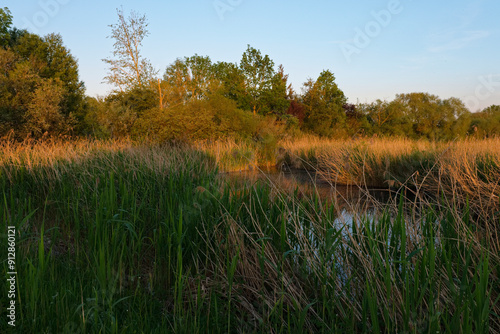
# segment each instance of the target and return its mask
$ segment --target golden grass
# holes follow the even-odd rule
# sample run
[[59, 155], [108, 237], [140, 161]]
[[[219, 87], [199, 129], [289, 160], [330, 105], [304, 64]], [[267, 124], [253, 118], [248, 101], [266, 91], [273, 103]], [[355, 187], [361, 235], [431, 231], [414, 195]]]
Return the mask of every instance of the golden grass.
[[224, 139], [226, 140], [210, 141], [202, 141], [194, 143], [194, 148], [205, 152], [215, 159], [216, 162], [222, 172], [229, 172], [247, 170], [252, 169], [259, 165], [257, 151], [249, 143], [236, 141], [235, 139]]
[[[464, 140], [446, 143], [440, 143], [402, 139], [378, 139], [351, 141], [326, 140], [322, 141], [314, 139], [295, 144], [287, 143], [292, 165], [313, 165], [321, 176], [333, 184], [348, 184], [363, 187], [380, 187], [403, 188], [420, 200], [427, 195], [434, 198], [428, 206], [441, 205], [452, 208], [457, 207], [457, 213], [468, 207], [472, 219], [477, 225], [475, 237], [478, 244], [483, 240], [488, 240], [493, 252], [500, 253], [500, 233], [498, 228], [500, 201], [500, 138], [480, 140]], [[460, 217], [456, 216], [456, 221], [460, 221]]]
[[[265, 166], [274, 166], [285, 162], [290, 168], [311, 169], [320, 173], [323, 178], [335, 184], [353, 184], [365, 186], [392, 187], [403, 185], [414, 186], [421, 186], [434, 193], [443, 192], [450, 196], [464, 198], [468, 197], [470, 201], [480, 201], [482, 206], [490, 207], [497, 206], [500, 200], [500, 138], [480, 140], [465, 140], [446, 143], [438, 143], [421, 140], [395, 139], [331, 140], [311, 136], [305, 136], [298, 139], [278, 142], [274, 155], [266, 157], [259, 151], [260, 147], [253, 143], [230, 140], [194, 143], [191, 147], [212, 157], [221, 172], [240, 171]], [[126, 151], [130, 154], [145, 154], [146, 147], [130, 140], [98, 140], [76, 139], [69, 140], [51, 139], [39, 142], [29, 140], [19, 143], [5, 139], [0, 141], [0, 165], [22, 166], [28, 170], [37, 167], [49, 167], [61, 162], [78, 162], [102, 154]], [[159, 165], [167, 163], [163, 158], [150, 156], [150, 160]]]
[[[465, 200], [476, 203], [483, 208], [497, 208], [500, 201], [500, 138], [480, 140], [465, 140], [446, 143], [438, 143], [420, 140], [396, 139], [336, 140], [321, 139], [311, 136], [305, 136], [299, 139], [279, 142], [274, 156], [264, 157], [259, 151], [259, 147], [251, 143], [232, 140], [194, 143], [193, 148], [210, 156], [223, 172], [253, 169], [259, 166], [274, 166], [285, 161], [291, 168], [311, 169], [318, 171], [323, 178], [335, 184], [351, 184], [376, 187], [417, 186], [421, 189], [436, 194], [443, 193], [463, 204]], [[49, 139], [41, 142], [29, 140], [19, 143], [3, 139], [0, 143], [0, 165], [22, 166], [28, 170], [37, 167], [49, 167], [61, 162], [73, 162], [82, 161], [102, 154], [125, 151], [134, 155], [140, 154], [152, 155], [148, 158], [154, 166], [168, 164], [160, 150], [156, 150], [158, 154], [146, 154], [146, 146], [127, 140], [109, 140], [105, 141], [80, 139], [68, 140]]]
[[[204, 152], [197, 151], [186, 145], [162, 146], [136, 142], [128, 139], [114, 140], [100, 140], [78, 139], [65, 140], [57, 139], [48, 139], [43, 141], [26, 140], [22, 142], [16, 142], [8, 140], [0, 140], [0, 173], [4, 173], [8, 179], [14, 179], [13, 173], [23, 170], [39, 178], [50, 180], [55, 180], [74, 166], [79, 166], [80, 173], [94, 173], [104, 170], [119, 173], [119, 169], [131, 170], [140, 173], [145, 169], [154, 173], [160, 177], [176, 170], [187, 170], [194, 160], [203, 170], [211, 171], [216, 168], [214, 161], [208, 158]], [[191, 169], [190, 173], [197, 173]]]
[[498, 207], [500, 199], [500, 138], [480, 140], [463, 140], [445, 143], [396, 138], [384, 139], [377, 138], [356, 140], [321, 139], [313, 136], [305, 136], [298, 139], [279, 142], [273, 156], [264, 157], [259, 151], [259, 147], [248, 143], [231, 140], [197, 143], [195, 147], [213, 157], [222, 172], [247, 170], [265, 166], [276, 166], [284, 163], [291, 168], [312, 170], [331, 183], [386, 188], [397, 188], [401, 186], [416, 187], [421, 191], [437, 195], [442, 194], [463, 205], [468, 200], [475, 208], [486, 208], [490, 211]]
[[49, 139], [42, 141], [37, 141], [30, 139], [21, 142], [17, 142], [7, 139], [0, 140], [0, 165], [5, 165], [10, 164], [18, 166], [23, 166], [29, 169], [42, 166], [46, 167], [53, 166], [57, 163], [63, 161], [71, 162], [86, 158], [97, 153], [110, 152], [117, 152], [136, 146], [133, 142], [127, 139], [117, 140], [102, 140], [72, 139], [68, 140], [54, 139]]

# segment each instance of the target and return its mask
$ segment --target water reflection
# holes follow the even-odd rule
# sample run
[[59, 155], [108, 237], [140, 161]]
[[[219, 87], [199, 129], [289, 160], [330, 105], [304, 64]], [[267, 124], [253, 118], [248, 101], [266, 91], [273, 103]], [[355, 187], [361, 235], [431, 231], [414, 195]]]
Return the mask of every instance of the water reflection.
[[350, 225], [355, 217], [362, 217], [372, 218], [383, 209], [384, 204], [390, 202], [394, 202], [396, 194], [387, 189], [380, 189], [366, 188], [355, 186], [336, 185], [328, 182], [323, 179], [317, 173], [300, 170], [291, 170], [283, 171], [275, 168], [273, 169], [262, 169], [251, 171], [236, 172], [223, 174], [228, 181], [236, 185], [243, 186], [250, 186], [258, 182], [263, 182], [275, 189], [291, 194], [295, 193], [299, 198], [311, 198], [311, 194], [317, 194], [320, 199], [333, 204], [337, 211], [338, 218], [336, 219], [336, 223]]

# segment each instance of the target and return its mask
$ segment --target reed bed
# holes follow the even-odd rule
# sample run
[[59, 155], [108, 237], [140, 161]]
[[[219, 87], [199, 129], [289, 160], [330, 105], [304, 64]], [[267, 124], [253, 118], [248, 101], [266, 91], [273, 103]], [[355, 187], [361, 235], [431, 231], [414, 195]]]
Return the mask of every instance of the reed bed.
[[397, 138], [385, 139], [330, 140], [311, 136], [304, 136], [298, 139], [279, 142], [271, 154], [255, 143], [231, 140], [197, 143], [195, 147], [206, 153], [214, 159], [221, 171], [230, 172], [255, 169], [259, 167], [282, 166], [293, 169], [308, 170], [319, 175], [323, 179], [333, 184], [352, 185], [375, 188], [397, 188], [404, 186], [439, 197], [444, 195], [447, 199], [462, 206], [468, 202], [472, 209], [483, 215], [495, 212], [500, 201], [500, 149], [500, 138], [495, 138], [480, 140], [463, 140], [451, 142], [432, 142], [425, 140], [413, 140]]
[[211, 156], [217, 162], [220, 172], [235, 172], [240, 171], [255, 170], [260, 167], [269, 167], [276, 166], [278, 159], [277, 151], [279, 151], [275, 143], [268, 144], [260, 142], [248, 140], [237, 140], [229, 138], [224, 140], [195, 142], [193, 146], [196, 149], [204, 152]]
[[21, 142], [14, 141], [7, 137], [0, 140], [0, 165], [4, 166], [11, 165], [21, 167], [25, 167], [29, 169], [40, 166], [45, 167], [54, 167], [59, 161], [75, 162], [97, 154], [102, 154], [106, 152], [115, 153], [138, 145], [128, 139], [116, 140], [102, 140], [72, 139], [49, 138], [39, 141], [29, 138]]
[[[494, 238], [482, 238], [469, 205], [423, 197], [417, 202], [410, 194], [416, 191], [411, 187], [399, 188], [400, 196], [390, 205], [381, 205], [379, 216], [368, 215], [360, 208], [350, 221], [343, 221], [338, 208], [313, 193], [299, 194], [297, 190], [283, 191], [268, 182], [230, 183], [219, 177], [218, 156], [211, 151], [176, 145], [147, 146], [131, 143], [67, 143], [12, 146], [2, 154], [0, 166], [1, 216], [2, 226], [17, 226], [18, 315], [16, 331], [32, 333], [325, 333], [500, 333], [499, 281], [500, 263]], [[314, 158], [338, 144], [317, 141]], [[5, 307], [1, 307], [0, 326], [7, 329]], [[239, 144], [233, 143], [222, 149], [230, 152]], [[491, 229], [499, 219], [489, 215]], [[6, 291], [6, 281], [1, 280], [0, 291]], [[8, 301], [4, 293], [0, 298], [2, 306]], [[7, 273], [7, 264], [2, 261], [2, 271]], [[6, 258], [5, 249], [0, 249], [2, 259]], [[17, 159], [16, 153], [30, 158]], [[305, 145], [294, 150], [308, 149]]]

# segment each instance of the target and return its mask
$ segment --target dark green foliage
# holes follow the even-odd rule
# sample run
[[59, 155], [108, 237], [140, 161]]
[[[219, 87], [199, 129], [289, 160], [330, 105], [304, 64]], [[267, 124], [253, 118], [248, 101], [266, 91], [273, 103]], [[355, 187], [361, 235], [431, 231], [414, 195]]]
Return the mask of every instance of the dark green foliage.
[[50, 34], [43, 37], [13, 28], [10, 30], [11, 18], [8, 11], [2, 10], [2, 44], [0, 62], [0, 137], [13, 131], [16, 138], [23, 138], [29, 135], [36, 137], [44, 135], [57, 135], [71, 133], [76, 124], [83, 121], [85, 109], [84, 84], [79, 80], [77, 63], [75, 59], [63, 44], [61, 36], [56, 34]]
[[236, 64], [224, 62], [217, 62], [213, 68], [216, 78], [220, 81], [221, 85], [219, 89], [219, 93], [228, 98], [235, 101], [239, 109], [247, 110], [251, 110], [251, 98], [246, 90], [245, 77], [242, 71]]
[[116, 92], [109, 95], [106, 99], [107, 104], [114, 104], [125, 110], [125, 109], [129, 109], [136, 113], [138, 117], [148, 110], [157, 106], [158, 105], [157, 96], [151, 89], [145, 88], [136, 87], [126, 92]]
[[387, 102], [378, 100], [370, 104], [361, 104], [357, 107], [362, 113], [366, 115], [371, 127], [370, 133], [385, 136], [398, 136], [412, 138], [426, 138], [432, 140], [451, 140], [465, 137], [469, 128], [470, 116], [470, 112], [467, 110], [462, 101], [456, 98], [450, 98], [446, 100], [441, 100], [437, 96], [426, 93], [411, 93], [407, 94], [398, 94], [393, 101]]
[[335, 82], [335, 78], [332, 72], [326, 70], [321, 73], [316, 81], [310, 80], [305, 83], [306, 91], [302, 99], [305, 109], [304, 128], [312, 132], [321, 136], [343, 136], [345, 132], [345, 127], [346, 115], [342, 107], [346, 102], [346, 98]]
[[0, 47], [5, 47], [9, 45], [10, 39], [10, 32], [13, 17], [12, 17], [11, 13], [7, 7], [3, 7], [5, 8], [0, 8]]
[[284, 75], [284, 69], [281, 65], [278, 72], [274, 74], [271, 80], [271, 88], [268, 90], [262, 93], [262, 97], [261, 97], [263, 105], [261, 112], [262, 114], [267, 115], [271, 114], [276, 116], [280, 119], [286, 118], [285, 114], [288, 109], [290, 105], [289, 94], [288, 90], [289, 88], [287, 85], [288, 75]]
[[79, 79], [77, 61], [63, 44], [62, 37], [57, 34], [50, 34], [42, 38], [33, 34], [24, 34], [13, 48], [13, 51], [20, 56], [20, 61], [28, 61], [35, 64], [34, 69], [42, 79], [52, 79], [60, 81], [64, 90], [63, 100], [61, 102], [61, 113], [66, 116], [73, 112], [78, 112], [82, 106], [84, 93], [84, 84]]
[[262, 101], [263, 95], [270, 94], [273, 87], [272, 81], [275, 74], [274, 63], [267, 54], [262, 56], [261, 51], [254, 48], [248, 45], [246, 50], [243, 54], [239, 67], [245, 78], [245, 84], [246, 92], [250, 97], [250, 105], [248, 109], [252, 110], [257, 113], [262, 113], [263, 102]]
[[358, 111], [366, 116], [371, 127], [366, 131], [370, 134], [375, 134], [381, 136], [396, 136], [405, 137], [412, 133], [412, 125], [409, 119], [403, 114], [402, 110], [395, 101], [389, 102], [378, 100], [370, 104], [361, 104], [357, 105]]
[[470, 127], [468, 133], [476, 138], [485, 138], [492, 137], [500, 135], [500, 106], [496, 105], [493, 105], [486, 108], [480, 112], [476, 113], [470, 115]]

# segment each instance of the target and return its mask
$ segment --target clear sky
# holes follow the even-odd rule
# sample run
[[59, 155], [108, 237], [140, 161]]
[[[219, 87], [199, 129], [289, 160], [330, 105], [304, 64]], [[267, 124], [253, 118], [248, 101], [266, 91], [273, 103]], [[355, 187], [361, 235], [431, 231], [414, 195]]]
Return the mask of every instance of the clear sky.
[[47, 0], [0, 0], [0, 7], [9, 7], [14, 18], [14, 26], [43, 35], [53, 32], [61, 33], [65, 44], [78, 60], [81, 79], [85, 82], [88, 96], [105, 95], [112, 89], [101, 82], [108, 71], [101, 59], [111, 56], [113, 41], [107, 37], [111, 31], [109, 25], [117, 22], [116, 8], [122, 6], [127, 16], [132, 9], [148, 16], [150, 36], [144, 41], [143, 53], [163, 75], [165, 68], [177, 58], [195, 55], [207, 55], [214, 61], [239, 62], [248, 44], [269, 55], [277, 65], [282, 63], [296, 91], [301, 91], [302, 84], [310, 77], [315, 79], [323, 69], [329, 69], [335, 74], [337, 83], [352, 103], [373, 101], [377, 99], [392, 100], [397, 93], [428, 92], [444, 98], [460, 97], [472, 111], [494, 104], [500, 104], [500, 1], [496, 0], [418, 0], [358, 0], [354, 1], [326, 0], [185, 0], [181, 1]]

